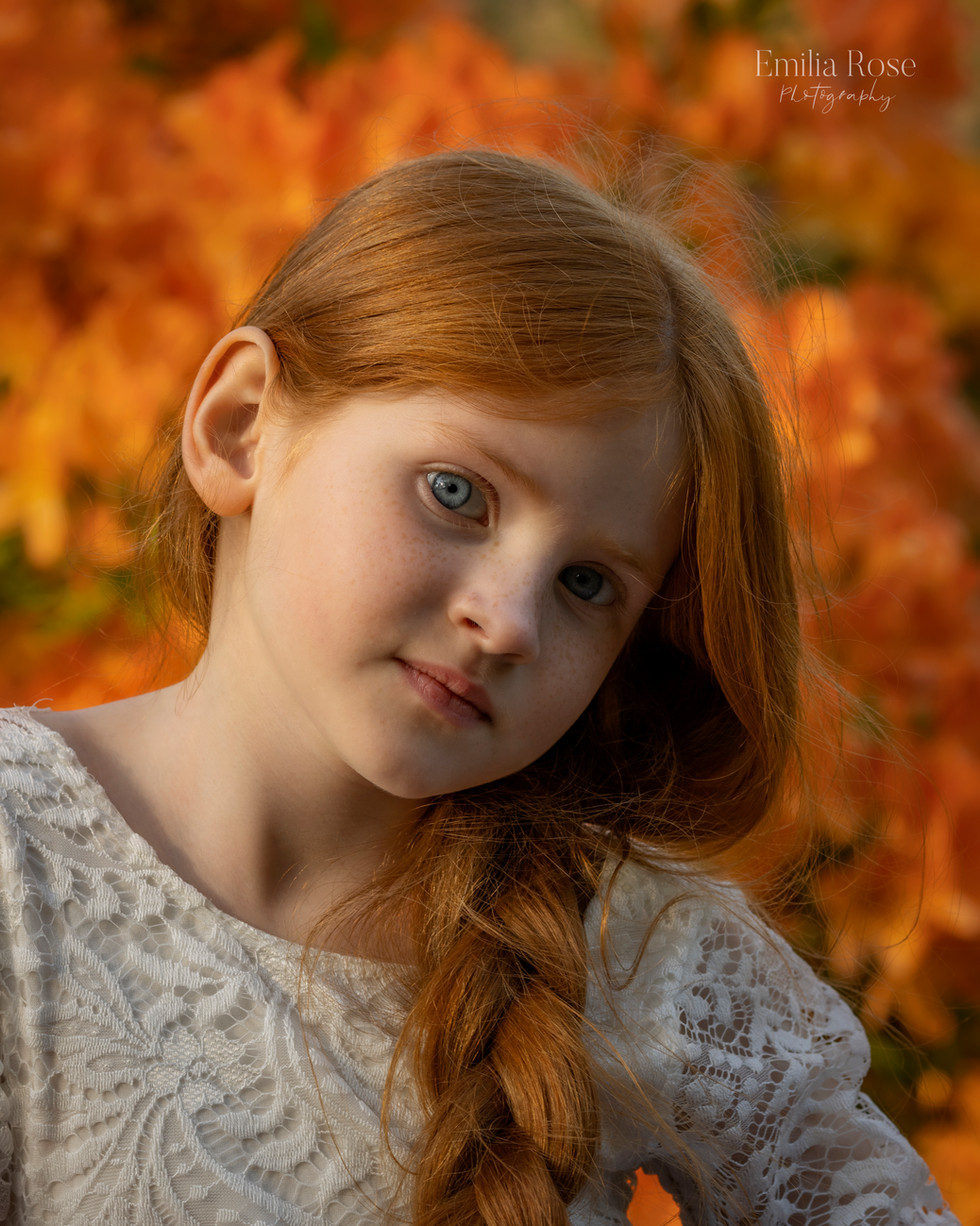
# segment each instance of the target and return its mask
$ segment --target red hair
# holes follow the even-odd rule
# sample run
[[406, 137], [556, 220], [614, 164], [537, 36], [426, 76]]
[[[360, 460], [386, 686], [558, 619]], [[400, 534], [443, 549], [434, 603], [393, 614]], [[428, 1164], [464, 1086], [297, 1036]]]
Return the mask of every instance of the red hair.
[[[266, 330], [282, 361], [274, 402], [285, 420], [303, 424], [355, 392], [436, 387], [486, 401], [490, 411], [581, 417], [623, 404], [677, 413], [687, 439], [690, 487], [681, 554], [594, 702], [558, 744], [520, 774], [435, 803], [408, 839], [384, 884], [388, 897], [410, 898], [416, 922], [417, 982], [401, 1051], [411, 1053], [425, 1115], [416, 1164], [414, 1221], [420, 1226], [547, 1226], [568, 1221], [565, 1209], [590, 1172], [598, 1134], [595, 1086], [582, 1036], [587, 964], [582, 918], [610, 851], [625, 857], [641, 844], [681, 856], [738, 841], [770, 811], [796, 743], [802, 652], [779, 446], [771, 410], [732, 321], [684, 252], [647, 218], [608, 201], [559, 168], [495, 151], [439, 153], [388, 168], [346, 196], [288, 253], [239, 320]], [[219, 522], [192, 491], [175, 448], [162, 480], [155, 545], [177, 609], [206, 633]]]

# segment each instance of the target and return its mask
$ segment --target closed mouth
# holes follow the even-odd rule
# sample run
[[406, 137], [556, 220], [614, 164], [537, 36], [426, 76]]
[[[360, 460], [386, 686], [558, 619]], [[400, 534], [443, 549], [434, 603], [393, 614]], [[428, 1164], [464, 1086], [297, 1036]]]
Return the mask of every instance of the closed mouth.
[[461, 717], [477, 718], [482, 721], [491, 722], [493, 717], [492, 704], [485, 689], [455, 670], [436, 664], [398, 659], [417, 689], [428, 699]]

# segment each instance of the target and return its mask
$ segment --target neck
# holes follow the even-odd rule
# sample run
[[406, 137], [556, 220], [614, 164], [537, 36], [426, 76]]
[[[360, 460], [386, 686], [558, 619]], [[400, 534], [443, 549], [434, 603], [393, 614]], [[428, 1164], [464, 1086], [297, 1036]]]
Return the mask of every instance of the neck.
[[[330, 759], [294, 711], [281, 711], [260, 702], [229, 701], [219, 665], [208, 659], [181, 685], [82, 712], [51, 714], [45, 721], [65, 735], [129, 824], [150, 843], [161, 859], [222, 909], [266, 931], [305, 943], [317, 921], [371, 882], [392, 846], [426, 803], [383, 794]], [[325, 943], [366, 955], [376, 951], [372, 934], [337, 930]]]

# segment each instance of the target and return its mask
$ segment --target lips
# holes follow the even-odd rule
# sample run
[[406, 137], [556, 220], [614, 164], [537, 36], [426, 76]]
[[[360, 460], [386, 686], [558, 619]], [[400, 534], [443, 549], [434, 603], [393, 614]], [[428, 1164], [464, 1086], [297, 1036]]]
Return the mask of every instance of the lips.
[[483, 687], [469, 680], [464, 674], [445, 666], [423, 662], [398, 659], [406, 678], [426, 704], [455, 723], [463, 725], [479, 722], [490, 722], [494, 716], [489, 696]]

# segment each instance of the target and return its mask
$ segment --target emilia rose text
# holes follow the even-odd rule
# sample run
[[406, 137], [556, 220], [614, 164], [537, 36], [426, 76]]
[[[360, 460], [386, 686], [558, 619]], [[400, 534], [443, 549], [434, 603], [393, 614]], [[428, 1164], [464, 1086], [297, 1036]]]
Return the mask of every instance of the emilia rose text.
[[[833, 109], [836, 103], [875, 104], [880, 112], [886, 111], [894, 95], [880, 93], [876, 87], [885, 79], [911, 78], [916, 73], [916, 61], [911, 58], [865, 56], [863, 51], [852, 49], [847, 52], [846, 64], [832, 56], [822, 55], [811, 49], [789, 56], [777, 56], [772, 49], [756, 49], [756, 77], [781, 79], [779, 102], [806, 103], [825, 114]], [[840, 89], [828, 82], [840, 78], [849, 78], [849, 84]]]
[[779, 57], [771, 50], [757, 49], [756, 54], [756, 75], [760, 77], [791, 78], [837, 77], [842, 76], [870, 79], [909, 77], [915, 76], [916, 64], [913, 58], [897, 58], [865, 57], [864, 51], [848, 50], [846, 72], [839, 74], [837, 60], [831, 56], [823, 56], [810, 49], [793, 56]]

